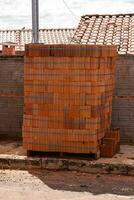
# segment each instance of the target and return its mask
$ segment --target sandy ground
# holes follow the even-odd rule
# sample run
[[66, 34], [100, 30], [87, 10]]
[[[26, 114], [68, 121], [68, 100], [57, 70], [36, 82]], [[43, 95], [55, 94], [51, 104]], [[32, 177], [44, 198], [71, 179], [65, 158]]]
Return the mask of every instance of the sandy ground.
[[116, 200], [134, 200], [134, 178], [126, 176], [117, 176], [95, 175], [83, 174], [75, 172], [64, 172], [32, 171], [26, 172], [28, 171], [11, 171], [7, 170], [3, 171], [1, 169], [0, 174], [0, 200], [59, 200]]
[[26, 150], [24, 150], [22, 146], [22, 142], [9, 140], [2, 140], [4, 141], [0, 141], [0, 154], [14, 155], [18, 155], [22, 156], [20, 155], [24, 155], [28, 154], [26, 152]]
[[[11, 171], [5, 170], [0, 172], [0, 200], [54, 200], [115, 200], [134, 200], [134, 177], [125, 176], [103, 175], [93, 175], [81, 173], [73, 172], [59, 172], [37, 171]], [[26, 150], [23, 149], [21, 142], [7, 141], [0, 141], [0, 154], [19, 155], [26, 155]], [[127, 162], [134, 163], [134, 146], [121, 146], [120, 154], [118, 154], [111, 159], [105, 159], [101, 158], [98, 162], [116, 162], [114, 161], [123, 162]]]

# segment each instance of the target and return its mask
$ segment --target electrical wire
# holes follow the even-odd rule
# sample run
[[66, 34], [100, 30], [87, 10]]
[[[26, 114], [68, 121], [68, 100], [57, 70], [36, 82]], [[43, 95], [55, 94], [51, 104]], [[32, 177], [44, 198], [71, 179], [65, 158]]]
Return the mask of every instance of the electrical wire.
[[68, 9], [71, 14], [75, 19], [76, 20], [78, 20], [78, 16], [76, 15], [75, 14], [70, 8], [66, 2], [67, 1], [63, 0], [62, 1], [67, 9]]

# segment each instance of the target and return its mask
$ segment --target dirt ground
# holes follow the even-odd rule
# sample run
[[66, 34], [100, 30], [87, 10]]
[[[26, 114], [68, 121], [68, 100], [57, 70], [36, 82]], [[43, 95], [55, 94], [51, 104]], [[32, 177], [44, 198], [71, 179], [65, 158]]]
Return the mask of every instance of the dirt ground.
[[[52, 171], [18, 171], [0, 170], [0, 200], [46, 200], [92, 200], [134, 200], [134, 177], [129, 176], [107, 175], [99, 175], [101, 174], [94, 175], [82, 173], [65, 171], [60, 171], [56, 172]], [[120, 154], [118, 154], [111, 159], [105, 159], [103, 158], [99, 159], [99, 162], [119, 162], [134, 163], [134, 146], [121, 146]], [[0, 144], [0, 154], [15, 155], [26, 155], [26, 150], [23, 149], [21, 142], [9, 141], [2, 141]]]
[[22, 142], [20, 141], [7, 140], [4, 140], [0, 141], [0, 154], [14, 155], [18, 155], [22, 156], [20, 155], [24, 155], [28, 154], [26, 152], [26, 150], [24, 150], [22, 146]]
[[134, 200], [134, 178], [127, 176], [99, 175], [93, 175], [81, 173], [73, 172], [66, 172], [62, 171], [58, 172], [42, 171], [18, 171], [0, 170], [0, 199], [3, 200], [62, 200], [119, 200]]

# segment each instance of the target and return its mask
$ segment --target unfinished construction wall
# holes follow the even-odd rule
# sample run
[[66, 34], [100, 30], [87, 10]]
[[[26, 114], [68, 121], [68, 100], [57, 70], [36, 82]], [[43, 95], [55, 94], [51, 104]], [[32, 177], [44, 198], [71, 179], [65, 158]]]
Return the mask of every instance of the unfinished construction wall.
[[0, 135], [8, 135], [12, 137], [21, 136], [21, 131], [22, 133], [21, 126], [22, 128], [23, 110], [23, 70], [24, 60], [23, 56], [11, 56], [13, 57], [5, 56], [0, 56]]
[[122, 55], [118, 57], [118, 58], [116, 70], [116, 79], [115, 98], [113, 104], [113, 110], [112, 123], [114, 127], [120, 127], [121, 130], [122, 142], [127, 143], [134, 143], [134, 56], [132, 55]]
[[[24, 60], [23, 56], [6, 57], [0, 56], [0, 135], [3, 134], [13, 136], [21, 136], [22, 132], [21, 127], [22, 127], [23, 111], [23, 72]], [[134, 97], [134, 55], [122, 55], [118, 57], [116, 72], [116, 85], [115, 92], [116, 98], [113, 103], [113, 108], [112, 123], [114, 127], [121, 127], [121, 135], [122, 139], [125, 143], [129, 143], [134, 142]]]

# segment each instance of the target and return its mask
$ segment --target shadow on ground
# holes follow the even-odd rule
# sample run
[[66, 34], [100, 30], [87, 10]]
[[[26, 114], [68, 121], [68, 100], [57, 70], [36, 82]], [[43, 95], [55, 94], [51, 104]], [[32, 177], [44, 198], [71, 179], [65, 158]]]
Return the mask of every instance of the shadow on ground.
[[127, 196], [133, 196], [134, 194], [134, 178], [130, 176], [110, 175], [96, 175], [83, 173], [64, 171], [54, 171], [56, 172], [50, 171], [29, 171], [32, 175], [38, 178], [46, 185], [52, 189], [55, 190], [69, 191], [76, 192], [87, 192], [91, 193], [95, 195], [109, 194]]

